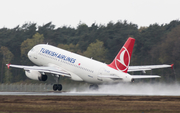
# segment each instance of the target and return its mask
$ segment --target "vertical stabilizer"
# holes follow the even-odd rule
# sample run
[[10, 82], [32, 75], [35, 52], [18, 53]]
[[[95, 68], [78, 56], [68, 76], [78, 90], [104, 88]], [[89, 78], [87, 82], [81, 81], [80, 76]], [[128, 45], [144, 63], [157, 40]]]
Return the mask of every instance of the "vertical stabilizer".
[[108, 66], [117, 70], [120, 70], [126, 73], [127, 73], [129, 66], [132, 53], [135, 41], [135, 39], [130, 37], [128, 39], [117, 55], [111, 64], [108, 65]]

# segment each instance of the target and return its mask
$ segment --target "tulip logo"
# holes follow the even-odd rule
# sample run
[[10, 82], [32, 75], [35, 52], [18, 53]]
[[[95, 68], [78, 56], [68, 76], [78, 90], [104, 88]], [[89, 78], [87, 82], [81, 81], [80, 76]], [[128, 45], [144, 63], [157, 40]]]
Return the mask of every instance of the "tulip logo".
[[119, 54], [117, 56], [115, 61], [115, 65], [117, 69], [123, 71], [123, 72], [127, 70], [129, 66], [130, 60], [130, 56], [128, 50], [124, 47], [123, 47]]

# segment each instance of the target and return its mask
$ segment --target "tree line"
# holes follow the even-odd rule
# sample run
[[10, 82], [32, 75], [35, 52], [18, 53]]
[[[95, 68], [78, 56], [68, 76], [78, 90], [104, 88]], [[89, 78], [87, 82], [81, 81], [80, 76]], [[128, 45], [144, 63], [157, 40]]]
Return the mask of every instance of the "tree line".
[[[23, 70], [17, 69], [12, 68], [8, 69], [5, 64], [10, 63], [14, 64], [29, 65], [34, 65], [27, 57], [27, 53], [34, 45], [42, 43], [46, 43], [68, 50], [94, 59], [108, 64], [112, 61], [127, 39], [128, 37], [132, 37], [136, 39], [131, 61], [130, 65], [143, 65], [166, 64], [174, 64], [174, 70], [170, 69], [160, 69], [146, 72], [147, 74], [151, 73], [160, 75], [162, 78], [157, 80], [161, 82], [169, 82], [180, 81], [180, 74], [179, 76], [180, 68], [180, 32], [180, 20], [174, 20], [169, 23], [160, 25], [156, 23], [152, 24], [147, 27], [142, 27], [138, 28], [137, 24], [129, 23], [126, 21], [119, 21], [115, 23], [110, 22], [106, 25], [99, 25], [95, 23], [88, 27], [85, 23], [79, 23], [77, 28], [66, 26], [59, 27], [57, 28], [50, 22], [39, 27], [36, 23], [26, 23], [20, 27], [19, 25], [14, 28], [10, 29], [5, 27], [0, 29], [0, 67], [1, 71], [0, 76], [0, 83], [10, 83], [22, 81], [29, 79], [25, 75]], [[130, 73], [133, 74], [140, 74], [141, 72]]]

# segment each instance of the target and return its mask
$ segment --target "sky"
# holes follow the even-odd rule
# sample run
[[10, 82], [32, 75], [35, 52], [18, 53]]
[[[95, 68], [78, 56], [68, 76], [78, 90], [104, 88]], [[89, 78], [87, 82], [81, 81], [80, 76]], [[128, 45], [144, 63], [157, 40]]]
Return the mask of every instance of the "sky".
[[139, 28], [140, 27], [148, 26], [151, 24], [164, 24], [169, 23], [173, 20], [180, 20], [180, 0], [0, 0], [0, 28], [6, 27], [7, 28], [14, 28], [18, 25], [22, 26], [23, 24], [28, 23], [35, 23], [41, 26], [49, 22], [50, 22], [57, 27], [68, 26], [76, 28], [80, 22], [86, 24], [90, 26], [94, 23], [98, 24], [107, 25], [110, 21], [115, 23], [118, 21], [122, 21], [127, 20], [128, 24], [129, 23], [137, 24]]

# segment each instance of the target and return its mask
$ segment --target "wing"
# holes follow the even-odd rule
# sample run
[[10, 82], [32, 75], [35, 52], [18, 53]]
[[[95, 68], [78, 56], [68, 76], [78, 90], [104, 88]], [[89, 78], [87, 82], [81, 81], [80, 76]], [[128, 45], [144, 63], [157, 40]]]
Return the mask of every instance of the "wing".
[[152, 65], [138, 66], [129, 66], [128, 72], [139, 71], [143, 71], [150, 70], [154, 69], [163, 68], [171, 67], [172, 69], [173, 65], [174, 64], [170, 65], [164, 64], [162, 65]]
[[50, 67], [36, 66], [26, 66], [20, 65], [6, 64], [8, 67], [9, 68], [10, 67], [21, 68], [25, 70], [25, 71], [28, 70], [36, 70], [40, 72], [41, 73], [49, 73], [53, 74], [60, 75], [68, 77], [72, 77], [71, 76], [70, 72], [67, 71], [60, 67], [56, 68], [57, 67]]

